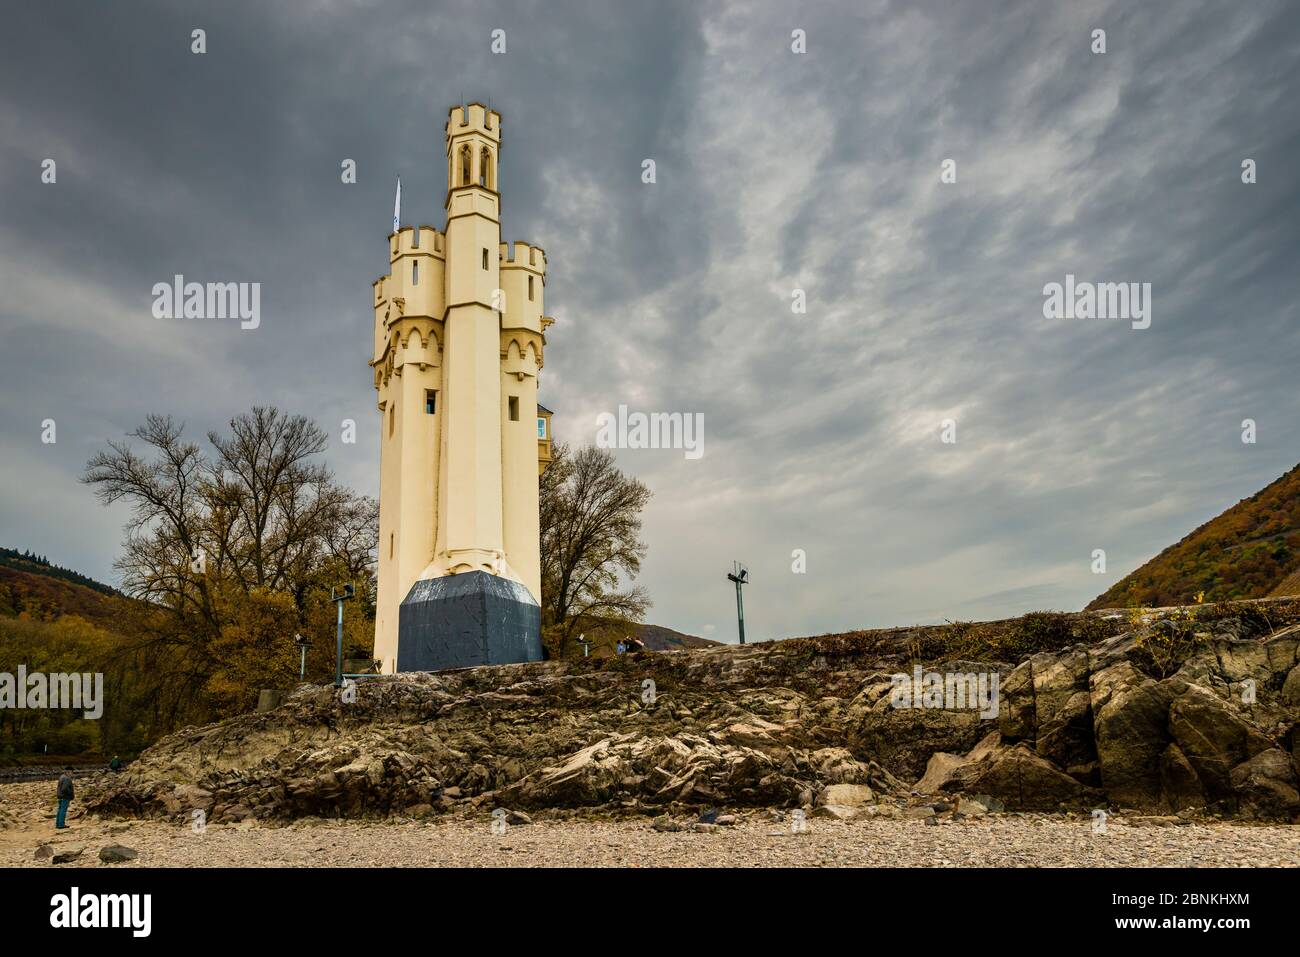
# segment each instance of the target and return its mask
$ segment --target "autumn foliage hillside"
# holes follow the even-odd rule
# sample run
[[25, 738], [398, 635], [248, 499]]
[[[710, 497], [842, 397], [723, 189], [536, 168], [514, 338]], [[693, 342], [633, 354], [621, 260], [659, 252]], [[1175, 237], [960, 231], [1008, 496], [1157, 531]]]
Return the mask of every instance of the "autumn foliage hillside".
[[1141, 606], [1168, 606], [1193, 602], [1202, 591], [1206, 602], [1255, 598], [1289, 592], [1284, 582], [1293, 581], [1300, 568], [1300, 466], [1296, 467], [1256, 494], [1238, 503], [1165, 550], [1110, 588], [1086, 607], [1093, 609]]

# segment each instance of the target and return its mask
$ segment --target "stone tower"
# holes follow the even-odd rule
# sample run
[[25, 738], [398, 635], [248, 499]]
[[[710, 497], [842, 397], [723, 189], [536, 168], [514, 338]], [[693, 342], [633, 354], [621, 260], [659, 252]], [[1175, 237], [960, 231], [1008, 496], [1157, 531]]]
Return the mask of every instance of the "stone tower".
[[549, 458], [549, 415], [538, 417], [537, 386], [549, 317], [544, 316], [545, 252], [524, 242], [501, 244], [499, 170], [502, 119], [497, 112], [473, 103], [452, 108], [445, 129], [448, 181], [445, 228], [401, 226], [389, 239], [390, 273], [374, 282], [375, 346], [372, 364], [381, 420], [380, 526], [375, 654], [384, 674], [541, 659], [538, 463]]

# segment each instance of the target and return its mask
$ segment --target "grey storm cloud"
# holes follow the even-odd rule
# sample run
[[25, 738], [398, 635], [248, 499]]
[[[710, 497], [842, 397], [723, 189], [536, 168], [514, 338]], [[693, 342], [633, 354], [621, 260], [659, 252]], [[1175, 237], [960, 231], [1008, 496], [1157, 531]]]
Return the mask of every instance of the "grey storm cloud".
[[[378, 449], [370, 372], [370, 282], [384, 272], [394, 179], [403, 176], [403, 220], [440, 226], [445, 178], [441, 127], [453, 102], [489, 99], [503, 114], [503, 237], [546, 247], [551, 328], [542, 392], [562, 440], [593, 442], [599, 413], [630, 409], [704, 413], [705, 456], [694, 461], [673, 450], [620, 450], [619, 463], [656, 492], [644, 520], [652, 621], [715, 638], [734, 634], [733, 594], [723, 575], [735, 557], [751, 565], [746, 622], [753, 638], [1080, 606], [1162, 548], [1299, 460], [1300, 252], [1300, 24], [1287, 3], [875, 3], [768, 3], [56, 3], [7, 10], [0, 35], [0, 541], [111, 581], [124, 512], [103, 508], [77, 479], [89, 454], [157, 410], [177, 415], [195, 438], [257, 402], [312, 416], [333, 433], [345, 417], [362, 424], [358, 444], [332, 447], [329, 464], [359, 491], [377, 491]], [[150, 289], [178, 273], [202, 281], [262, 281], [262, 326], [153, 319]], [[1044, 319], [1042, 287], [1065, 277], [1153, 284], [1153, 326], [1141, 332], [1117, 322]], [[1259, 422], [1258, 444], [1240, 443], [1243, 418]], [[58, 184], [39, 182], [44, 158], [58, 161]], [[1258, 162], [1258, 184], [1241, 184], [1241, 161]], [[39, 442], [45, 418], [58, 422], [58, 444]], [[341, 184], [340, 163], [356, 160], [358, 184]], [[194, 28], [207, 31], [207, 54], [189, 52]], [[1108, 552], [1107, 574], [1090, 571], [1094, 548]], [[956, 421], [956, 445], [939, 442], [944, 419]], [[955, 160], [957, 183], [940, 183], [940, 163]], [[807, 53], [791, 52], [793, 29], [807, 31]], [[1107, 53], [1089, 49], [1096, 28], [1107, 30]], [[656, 160], [657, 183], [640, 181], [645, 158]], [[490, 52], [495, 29], [506, 31], [507, 53]], [[794, 550], [807, 553], [807, 574], [791, 572]], [[804, 290], [807, 313], [791, 312], [793, 290]]]

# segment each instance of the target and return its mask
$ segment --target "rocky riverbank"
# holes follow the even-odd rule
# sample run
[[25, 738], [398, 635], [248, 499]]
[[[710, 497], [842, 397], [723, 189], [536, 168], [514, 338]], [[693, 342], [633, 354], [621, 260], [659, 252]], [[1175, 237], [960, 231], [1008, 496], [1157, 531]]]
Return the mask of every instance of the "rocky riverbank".
[[[695, 650], [367, 679], [348, 695], [328, 687], [300, 687], [279, 708], [181, 732], [159, 742], [94, 798], [98, 813], [223, 823], [321, 818], [437, 818], [507, 809], [529, 811], [574, 809], [645, 818], [766, 808], [865, 822], [943, 807], [1009, 811], [1123, 809], [1200, 821], [1221, 817], [1289, 822], [1300, 816], [1296, 751], [1300, 695], [1300, 610], [1292, 603], [1158, 611], [1140, 615], [1066, 615], [1007, 623], [1005, 630], [908, 629]], [[938, 697], [936, 707], [899, 708], [897, 674], [913, 675], [918, 664], [926, 676], [981, 676], [998, 691], [991, 713]]]

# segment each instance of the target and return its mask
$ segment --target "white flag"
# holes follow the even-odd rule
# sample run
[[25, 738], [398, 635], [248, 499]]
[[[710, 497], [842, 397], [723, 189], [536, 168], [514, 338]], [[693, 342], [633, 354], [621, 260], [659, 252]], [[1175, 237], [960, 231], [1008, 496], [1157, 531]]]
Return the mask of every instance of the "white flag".
[[395, 202], [393, 217], [393, 233], [398, 232], [400, 221], [401, 187], [400, 175], [397, 179], [397, 184]]

